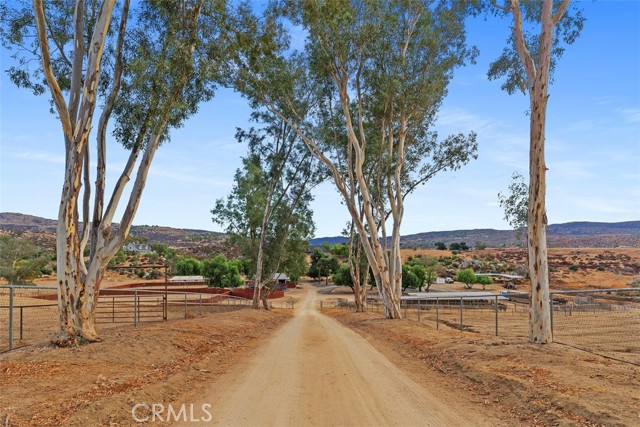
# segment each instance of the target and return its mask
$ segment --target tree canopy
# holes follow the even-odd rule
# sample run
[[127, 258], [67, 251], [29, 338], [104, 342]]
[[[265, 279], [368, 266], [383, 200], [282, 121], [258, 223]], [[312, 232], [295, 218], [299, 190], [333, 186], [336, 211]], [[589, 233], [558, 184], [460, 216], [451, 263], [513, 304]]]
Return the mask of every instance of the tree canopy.
[[[439, 137], [432, 126], [454, 69], [474, 59], [476, 51], [465, 44], [464, 18], [468, 11], [466, 3], [454, 1], [378, 2], [359, 1], [341, 2], [309, 2], [285, 3], [282, 8], [275, 7], [260, 26], [254, 30], [258, 39], [271, 36], [273, 49], [266, 51], [250, 45], [236, 60], [235, 86], [256, 105], [267, 109], [291, 126], [314, 156], [325, 164], [354, 222], [383, 300], [387, 317], [401, 317], [399, 303], [401, 270], [399, 240], [405, 197], [436, 174], [445, 170], [455, 170], [474, 158], [476, 151], [475, 134]], [[288, 20], [307, 35], [305, 49], [300, 52], [292, 51], [286, 41], [283, 20]]]

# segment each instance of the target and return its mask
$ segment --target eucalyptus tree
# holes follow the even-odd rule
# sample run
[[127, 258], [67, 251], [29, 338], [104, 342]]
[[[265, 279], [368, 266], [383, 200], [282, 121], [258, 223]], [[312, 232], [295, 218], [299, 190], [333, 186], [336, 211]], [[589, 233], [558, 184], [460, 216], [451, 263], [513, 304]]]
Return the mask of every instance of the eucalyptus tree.
[[[275, 36], [269, 52], [249, 45], [244, 54], [236, 58], [235, 86], [255, 103], [277, 115], [294, 129], [314, 156], [325, 164], [353, 220], [377, 286], [383, 297], [386, 318], [400, 318], [401, 262], [399, 242], [406, 195], [439, 171], [456, 169], [476, 155], [475, 135], [453, 135], [440, 140], [433, 129], [437, 112], [455, 68], [474, 58], [475, 50], [466, 46], [464, 24], [467, 3], [452, 1], [366, 1], [322, 2], [310, 0], [285, 4], [281, 11], [307, 37], [304, 51], [293, 53], [284, 36]], [[254, 28], [258, 41], [280, 31], [277, 11], [269, 11], [261, 26]], [[249, 36], [239, 35], [243, 41]]]
[[[129, 0], [116, 4], [115, 0], [85, 2], [81, 0], [48, 2], [33, 0], [33, 9], [20, 2], [2, 6], [2, 43], [13, 49], [17, 65], [9, 69], [10, 79], [40, 95], [48, 88], [54, 111], [61, 123], [66, 161], [57, 228], [57, 273], [60, 332], [53, 340], [60, 345], [72, 345], [99, 340], [95, 325], [95, 311], [102, 278], [109, 260], [117, 253], [128, 234], [142, 195], [150, 166], [157, 148], [169, 138], [169, 130], [183, 125], [186, 119], [196, 111], [199, 103], [212, 97], [220, 53], [228, 50], [220, 28], [225, 9], [224, 2], [193, 0], [139, 2], [135, 11], [129, 11]], [[107, 132], [112, 115], [115, 119], [113, 135], [131, 153], [110, 195], [106, 194]], [[97, 152], [95, 171], [95, 189], [92, 201], [90, 153]], [[125, 203], [118, 227], [114, 227], [114, 215], [123, 198]], [[102, 109], [97, 124], [94, 128], [94, 113], [100, 100]], [[132, 177], [135, 181], [127, 197], [124, 188]], [[95, 146], [90, 144], [91, 131], [95, 128]], [[30, 67], [35, 59], [42, 67]], [[89, 257], [82, 256], [88, 246]]]
[[294, 275], [300, 275], [303, 270], [305, 253], [314, 230], [312, 215], [309, 205], [313, 198], [310, 191], [322, 180], [323, 175], [318, 163], [309, 153], [289, 125], [269, 113], [254, 113], [254, 118], [264, 125], [261, 129], [239, 130], [236, 135], [238, 141], [248, 145], [248, 154], [243, 160], [243, 170], [236, 171], [234, 187], [226, 199], [218, 199], [212, 212], [214, 221], [226, 227], [226, 232], [241, 249], [243, 256], [252, 262], [255, 286], [252, 306], [257, 309], [262, 299], [264, 309], [269, 309], [267, 299], [273, 276], [280, 269]]
[[564, 45], [572, 44], [577, 38], [583, 26], [584, 19], [580, 11], [568, 11], [571, 0], [508, 0], [503, 7], [492, 1], [498, 9], [513, 18], [512, 32], [507, 45], [502, 54], [490, 67], [488, 75], [490, 79], [505, 78], [502, 88], [511, 94], [518, 90], [529, 95], [530, 107], [530, 143], [527, 230], [528, 261], [531, 286], [529, 336], [530, 342], [543, 343], [552, 342], [546, 229], [547, 225], [546, 201], [545, 129], [547, 104], [549, 97], [548, 88], [558, 59], [564, 51]]

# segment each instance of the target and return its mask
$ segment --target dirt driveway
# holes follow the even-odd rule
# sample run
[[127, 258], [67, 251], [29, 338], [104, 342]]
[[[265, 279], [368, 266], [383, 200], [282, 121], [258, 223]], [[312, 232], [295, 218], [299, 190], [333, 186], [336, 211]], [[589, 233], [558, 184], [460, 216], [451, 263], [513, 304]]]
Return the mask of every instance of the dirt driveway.
[[317, 292], [308, 286], [294, 318], [276, 332], [272, 339], [235, 369], [214, 382], [196, 407], [206, 403], [210, 404], [215, 424], [223, 426], [377, 426], [481, 426], [493, 424], [467, 412], [433, 394], [423, 385], [415, 382], [360, 336], [336, 321], [316, 311]]

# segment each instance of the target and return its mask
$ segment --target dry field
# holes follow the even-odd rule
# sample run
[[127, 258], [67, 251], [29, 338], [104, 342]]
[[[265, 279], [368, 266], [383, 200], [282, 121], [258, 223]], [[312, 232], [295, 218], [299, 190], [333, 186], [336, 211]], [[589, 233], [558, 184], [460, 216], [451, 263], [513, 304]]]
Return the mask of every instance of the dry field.
[[[407, 320], [386, 321], [377, 313], [353, 313], [335, 310], [326, 312], [364, 337], [398, 366], [411, 373], [414, 380], [444, 394], [451, 393], [453, 403], [462, 396], [474, 404], [478, 414], [493, 414], [495, 425], [541, 426], [633, 426], [640, 424], [640, 366], [618, 362], [560, 344], [538, 345], [529, 344], [525, 338], [506, 338], [448, 329], [439, 331], [431, 324]], [[500, 416], [507, 421], [498, 422]]]
[[[594, 248], [549, 248], [550, 288], [559, 290], [582, 289], [615, 288], [626, 287], [632, 282], [640, 277], [640, 248], [614, 248], [610, 249]], [[456, 255], [461, 258], [477, 258], [485, 263], [502, 261], [505, 266], [526, 266], [526, 250], [522, 248], [513, 248], [501, 249], [489, 248], [484, 250], [464, 252]], [[452, 256], [451, 251], [441, 251], [433, 249], [402, 249], [403, 260], [419, 255], [435, 257]], [[570, 267], [575, 265], [576, 271], [572, 271]], [[526, 286], [518, 290], [528, 291]]]
[[[128, 326], [102, 330], [103, 342], [70, 349], [52, 347], [46, 343], [0, 355], [0, 420], [8, 426], [118, 426], [141, 425], [132, 421], [131, 408], [137, 402], [153, 402], [174, 403], [187, 401], [209, 381], [230, 370], [243, 358], [254, 351], [275, 330], [290, 318], [290, 310], [272, 312], [241, 310], [221, 314], [217, 313], [196, 319], [144, 324], [136, 328]], [[168, 425], [158, 422], [153, 425]]]

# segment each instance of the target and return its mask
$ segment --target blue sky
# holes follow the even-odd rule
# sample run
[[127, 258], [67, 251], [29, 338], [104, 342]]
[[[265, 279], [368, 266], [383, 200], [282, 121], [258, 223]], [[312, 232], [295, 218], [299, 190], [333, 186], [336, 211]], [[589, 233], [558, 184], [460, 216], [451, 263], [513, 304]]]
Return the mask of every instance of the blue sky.
[[[590, 221], [616, 222], [640, 219], [640, 2], [635, 1], [578, 2], [587, 19], [581, 36], [574, 45], [568, 47], [558, 66], [550, 94], [547, 119], [547, 210], [549, 222]], [[479, 228], [509, 229], [497, 201], [497, 193], [506, 190], [514, 170], [528, 176], [528, 98], [521, 94], [509, 95], [500, 90], [500, 83], [486, 79], [487, 66], [502, 51], [509, 29], [509, 21], [478, 18], [469, 22], [469, 40], [481, 49], [477, 64], [457, 71], [439, 115], [437, 127], [441, 135], [475, 130], [478, 134], [479, 158], [457, 171], [440, 174], [407, 198], [402, 234], [430, 231]], [[234, 140], [235, 128], [248, 126], [250, 110], [245, 100], [231, 90], [220, 90], [213, 101], [205, 105], [183, 128], [172, 132], [172, 141], [160, 149], [156, 155], [134, 224], [160, 225], [221, 231], [220, 227], [212, 223], [210, 212], [215, 200], [230, 193], [234, 173], [246, 148]], [[2, 48], [0, 61], [0, 210], [56, 218], [62, 182], [64, 157], [60, 124], [50, 112], [47, 99], [13, 87], [3, 72], [13, 63], [7, 51]], [[312, 206], [317, 227], [316, 236], [338, 235], [347, 221], [347, 213], [331, 183], [318, 187]], [[112, 140], [108, 149], [108, 182], [115, 183], [128, 154]]]

